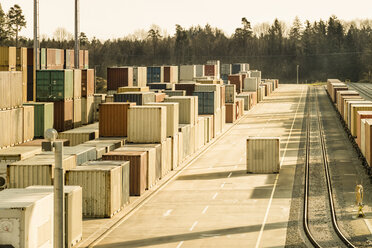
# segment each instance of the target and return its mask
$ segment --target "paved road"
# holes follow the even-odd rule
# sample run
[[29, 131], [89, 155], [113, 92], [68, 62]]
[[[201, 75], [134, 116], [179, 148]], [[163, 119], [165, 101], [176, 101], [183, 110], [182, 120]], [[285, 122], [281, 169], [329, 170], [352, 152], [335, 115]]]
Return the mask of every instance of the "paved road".
[[[293, 181], [296, 164], [304, 163], [302, 158], [298, 158], [299, 148], [299, 143], [302, 133], [302, 124], [307, 90], [307, 86], [287, 85], [282, 85], [275, 93], [253, 109], [235, 126], [188, 167], [175, 179], [153, 197], [143, 206], [101, 240], [96, 247], [247, 247], [281, 247], [285, 245], [287, 226], [291, 201]], [[245, 157], [246, 140], [247, 136], [281, 136], [282, 167], [280, 174], [254, 175], [245, 173]]]

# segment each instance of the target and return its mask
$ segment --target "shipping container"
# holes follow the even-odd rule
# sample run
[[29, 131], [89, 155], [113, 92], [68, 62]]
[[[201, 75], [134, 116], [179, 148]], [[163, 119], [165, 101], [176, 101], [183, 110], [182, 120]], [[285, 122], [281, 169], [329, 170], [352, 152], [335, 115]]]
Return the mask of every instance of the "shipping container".
[[85, 69], [89, 69], [89, 52], [88, 50], [84, 50], [84, 51], [83, 55], [84, 53], [83, 59], [84, 63], [83, 64], [83, 68]]
[[247, 163], [247, 173], [279, 173], [280, 167], [280, 138], [276, 137], [249, 137], [247, 140], [247, 151], [246, 155]]
[[133, 70], [133, 86], [141, 87], [145, 87], [147, 84], [147, 68], [145, 67], [134, 67]]
[[160, 103], [163, 102], [166, 96], [166, 94], [164, 93], [155, 93], [155, 97], [154, 95], [155, 101], [156, 103]]
[[40, 68], [41, 70], [45, 70], [47, 65], [46, 62], [46, 48], [40, 48], [40, 58], [39, 62], [40, 64]]
[[116, 68], [107, 68], [107, 90], [111, 90], [115, 91], [120, 87], [129, 86], [133, 86], [133, 67], [118, 67]]
[[209, 76], [214, 77], [218, 76], [216, 74], [217, 72], [216, 65], [204, 65], [204, 76]]
[[76, 98], [74, 99], [73, 100], [73, 128], [77, 128], [82, 126], [82, 102], [81, 98]]
[[236, 118], [238, 119], [244, 115], [244, 98], [238, 98], [236, 102], [236, 108], [237, 106], [236, 115], [237, 117]]
[[74, 155], [76, 160], [76, 166], [79, 166], [88, 161], [92, 161], [97, 160], [97, 157], [96, 150], [94, 147], [90, 147], [79, 145], [75, 146], [65, 147], [63, 149], [63, 154], [68, 155]]
[[65, 179], [66, 181], [66, 185], [78, 185], [82, 187], [83, 191], [83, 216], [97, 218], [107, 217], [109, 218], [122, 209], [122, 185], [123, 181], [122, 176], [123, 170], [121, 166], [110, 166], [91, 165], [87, 166], [79, 166], [73, 169], [66, 171]]
[[181, 165], [184, 160], [184, 156], [183, 141], [183, 134], [184, 133], [180, 132], [178, 134], [178, 165]]
[[178, 132], [179, 116], [179, 103], [175, 102], [176, 103], [169, 102], [166, 102], [162, 103], [149, 103], [146, 105], [155, 106], [162, 106], [166, 107], [166, 113], [167, 118], [166, 129], [167, 127], [166, 135], [167, 137], [171, 137], [175, 136]]
[[73, 128], [73, 100], [66, 100], [64, 101], [54, 102], [54, 127], [58, 132], [62, 132]]
[[347, 126], [348, 124], [348, 114], [349, 104], [354, 103], [366, 103], [366, 100], [362, 98], [363, 99], [353, 99], [355, 98], [350, 99], [346, 98], [345, 100], [344, 98], [343, 112], [343, 118]]
[[194, 92], [193, 95], [198, 97], [198, 113], [199, 115], [208, 114], [214, 114], [217, 108], [216, 104], [216, 100], [217, 101], [221, 100], [217, 97], [216, 91], [210, 91], [208, 92]]
[[178, 152], [179, 144], [179, 136], [177, 131], [177, 134], [173, 136], [171, 142], [172, 140], [172, 155], [171, 159], [172, 163], [171, 166], [172, 164], [171, 170], [173, 170], [178, 167], [179, 163], [179, 150]]
[[34, 84], [34, 70], [33, 66], [27, 66], [27, 101], [34, 101], [34, 92], [36, 92], [36, 84]]
[[221, 93], [220, 94], [220, 107], [225, 106], [226, 98], [226, 87], [225, 85], [221, 85], [220, 88]]
[[82, 71], [79, 69], [74, 69], [73, 72], [73, 98], [81, 98], [82, 96]]
[[[201, 84], [195, 86], [195, 92], [207, 92], [212, 91], [216, 92], [214, 100], [214, 111], [222, 106], [221, 105], [221, 85], [215, 84]], [[200, 107], [200, 102], [199, 105]]]
[[186, 96], [186, 91], [184, 90], [164, 90], [164, 93], [170, 97], [175, 96]]
[[49, 192], [35, 192], [23, 189], [8, 189], [0, 192], [0, 223], [2, 230], [0, 233], [0, 247], [53, 247], [54, 243], [53, 239], [54, 235], [54, 222], [53, 193]]
[[243, 91], [248, 92], [252, 92], [250, 91], [256, 92], [258, 87], [258, 82], [256, 77], [248, 77], [244, 79]]
[[350, 129], [351, 127], [351, 109], [353, 105], [368, 105], [372, 104], [372, 102], [370, 101], [365, 101], [364, 99], [361, 101], [347, 101], [347, 104], [345, 106], [345, 114], [344, 119], [346, 123], [348, 128]]
[[32, 140], [34, 137], [34, 123], [35, 125], [34, 116], [34, 106], [24, 106], [23, 109], [23, 142], [26, 142]]
[[22, 72], [10, 72], [0, 71], [0, 110], [2, 110], [14, 108], [21, 107], [23, 102], [22, 89]]
[[164, 143], [165, 151], [164, 155], [166, 156], [165, 165], [163, 169], [162, 170], [162, 177], [164, 178], [167, 173], [172, 170], [172, 138], [166, 138], [166, 140], [162, 143]]
[[361, 123], [362, 119], [368, 119], [372, 118], [372, 111], [357, 111], [356, 130], [357, 130], [356, 134], [357, 140], [356, 138], [356, 142], [360, 148], [361, 144]]
[[99, 128], [97, 124], [92, 124], [90, 125], [89, 125], [59, 133], [57, 137], [64, 139], [68, 139], [70, 142], [70, 146], [75, 146], [81, 144], [90, 140], [93, 140], [99, 137]]
[[[350, 95], [352, 96], [344, 95], [346, 96], [342, 95], [340, 97], [340, 103], [341, 104], [337, 105], [338, 110], [342, 117], [343, 117], [344, 113], [344, 108], [345, 100], [347, 99], [362, 100], [363, 98], [361, 96], [357, 95]], [[339, 91], [342, 92], [344, 91]]]
[[137, 104], [135, 105], [143, 105], [147, 103], [154, 102], [155, 100], [155, 93], [153, 92], [126, 92], [122, 93], [114, 94], [114, 101], [117, 102], [133, 102]]
[[34, 108], [34, 136], [37, 137], [44, 137], [44, 133], [47, 129], [52, 128], [53, 128], [54, 124], [54, 104], [52, 103], [34, 102], [32, 103], [28, 102], [30, 103], [25, 103], [24, 106], [33, 106]]
[[167, 120], [167, 116], [166, 107], [160, 106], [134, 106], [129, 108], [128, 113], [128, 142], [135, 143], [159, 143], [163, 142], [166, 138], [167, 126], [166, 128]]
[[225, 86], [226, 91], [225, 94], [225, 103], [235, 103], [236, 99], [236, 85], [232, 84], [229, 84]]
[[226, 106], [223, 106], [221, 109], [221, 124], [220, 129], [221, 127], [221, 132], [224, 130], [226, 122]]
[[18, 71], [22, 71], [22, 96], [23, 102], [26, 102], [27, 100], [27, 48], [22, 47], [16, 49], [16, 70]]
[[121, 193], [122, 197], [121, 206], [123, 207], [129, 204], [130, 202], [130, 197], [129, 193], [130, 187], [130, 162], [128, 161], [114, 161], [106, 160], [104, 161], [90, 161], [83, 164], [82, 166], [90, 166], [103, 167], [107, 166], [111, 167], [113, 166], [120, 167], [121, 169]]
[[95, 94], [93, 95], [94, 99], [94, 105], [93, 114], [94, 122], [98, 122], [99, 120], [99, 105], [106, 102], [106, 94]]
[[[65, 226], [65, 247], [70, 248], [74, 247], [82, 238], [83, 221], [82, 220], [82, 188], [79, 186], [64, 186], [64, 198], [65, 212], [64, 216]], [[52, 186], [30, 186], [25, 189], [34, 192], [39, 192], [54, 193], [54, 187]]]
[[230, 64], [221, 64], [221, 75], [228, 75], [232, 74], [232, 65]]
[[[55, 158], [54, 154], [44, 152], [28, 159], [23, 160], [8, 164], [7, 169], [7, 179], [9, 188], [23, 188], [34, 185], [53, 185], [54, 173]], [[76, 160], [75, 156], [68, 155], [64, 155], [62, 165], [64, 170], [72, 169], [76, 167]]]
[[251, 96], [250, 94], [242, 93], [240, 94], [239, 95], [238, 93], [237, 98], [240, 98], [244, 100], [244, 110], [248, 110], [246, 111], [250, 110], [250, 106], [252, 106], [250, 96]]
[[217, 109], [214, 115], [212, 116], [214, 116], [214, 120], [213, 125], [214, 123], [214, 137], [216, 137], [221, 133], [222, 129], [221, 130], [222, 126], [221, 127], [222, 120], [222, 116], [221, 116], [222, 114], [221, 109]]
[[371, 131], [372, 125], [372, 119], [365, 119], [365, 144], [364, 142], [365, 148], [364, 146], [365, 153], [365, 157], [369, 166], [371, 167], [372, 165], [372, 129]]
[[82, 97], [82, 124], [84, 124], [84, 125], [93, 123], [94, 119], [94, 96], [89, 96], [85, 97]]
[[156, 148], [150, 147], [139, 147], [141, 146], [135, 147], [130, 146], [127, 146], [116, 149], [115, 151], [119, 152], [124, 151], [135, 151], [146, 152], [147, 154], [147, 178], [146, 189], [150, 189], [151, 187], [155, 185], [158, 178], [156, 176]]
[[82, 97], [92, 96], [95, 92], [95, 73], [94, 69], [85, 69], [81, 70], [82, 75], [81, 80], [81, 93]]
[[76, 65], [76, 68], [83, 69], [84, 69], [84, 50], [79, 50], [79, 58], [78, 62], [79, 60], [79, 64], [78, 68]]
[[73, 99], [73, 70], [37, 70], [36, 73], [36, 97], [37, 101], [62, 101], [66, 99]]
[[236, 119], [236, 112], [237, 108], [236, 107], [236, 103], [226, 103], [226, 123], [235, 123]]
[[185, 96], [186, 97], [179, 96], [175, 96], [173, 97], [166, 97], [163, 102], [175, 102], [179, 103], [179, 124], [189, 124], [194, 125], [196, 122], [196, 118], [199, 112], [194, 110], [199, 107], [195, 104], [195, 97]]
[[135, 105], [135, 103], [105, 103], [100, 105], [99, 114], [100, 112], [99, 132], [100, 136], [105, 137], [127, 137], [128, 108]]
[[27, 159], [32, 157], [41, 152], [41, 146], [17, 146], [13, 147], [10, 147], [5, 149], [1, 149], [0, 152], [0, 161], [3, 162], [14, 162]]
[[[179, 68], [179, 75], [180, 81], [192, 81], [196, 76], [196, 66], [194, 65], [181, 65]], [[203, 72], [201, 73], [204, 74]], [[202, 76], [204, 75], [200, 75]]]
[[15, 71], [16, 69], [16, 48], [14, 47], [0, 47], [0, 71]]
[[182, 150], [180, 151], [182, 155], [183, 160], [187, 158], [188, 156], [192, 154], [192, 152], [194, 149], [194, 144], [192, 143], [192, 139], [191, 134], [192, 136], [191, 125], [189, 124], [180, 124], [179, 127], [179, 132], [182, 133]]
[[130, 185], [130, 189], [129, 191], [131, 196], [139, 196], [143, 194], [148, 187], [147, 182], [147, 152], [141, 151], [122, 151], [114, 151], [103, 155], [102, 160], [111, 160], [130, 161], [130, 175], [129, 179]]
[[64, 59], [65, 57], [64, 64], [64, 69], [71, 69], [75, 68], [74, 63], [75, 65], [74, 60], [75, 60], [74, 57], [74, 50], [71, 50], [67, 49], [65, 50], [64, 51]]
[[162, 82], [162, 80], [161, 67], [147, 67], [147, 85], [148, 85], [152, 83]]
[[372, 104], [368, 104], [370, 105], [352, 105], [351, 107], [351, 111], [350, 128], [351, 133], [353, 136], [357, 136], [357, 125], [358, 117], [357, 115], [358, 111], [372, 111]]
[[91, 140], [86, 142], [80, 145], [95, 147], [99, 148], [104, 147], [106, 152], [106, 153], [114, 150], [124, 145], [123, 138], [116, 138], [112, 137], [108, 138], [100, 137], [99, 139]]
[[128, 86], [124, 87], [119, 87], [117, 91], [118, 93], [131, 92], [149, 92], [149, 87], [145, 86], [146, 87], [139, 87], [135, 86], [131, 87]]
[[[36, 146], [40, 147], [42, 146], [42, 142], [47, 142], [50, 140], [44, 139], [34, 139], [34, 140], [23, 143], [18, 146]], [[69, 140], [65, 139], [56, 139], [56, 141], [61, 141], [63, 144], [63, 146], [69, 146], [70, 142]]]
[[183, 83], [175, 84], [175, 90], [185, 90], [187, 96], [191, 96], [192, 94], [195, 90], [196, 83], [195, 82], [191, 82], [189, 83]]
[[198, 121], [195, 127], [195, 149], [196, 151], [200, 149], [205, 145], [204, 140], [204, 126], [205, 122], [204, 121], [204, 117], [198, 117]]
[[370, 138], [370, 134], [368, 137], [366, 133], [366, 126], [367, 128], [366, 120], [368, 119], [362, 119], [361, 122], [361, 142], [360, 149], [364, 157], [366, 158], [365, 147], [366, 143]]

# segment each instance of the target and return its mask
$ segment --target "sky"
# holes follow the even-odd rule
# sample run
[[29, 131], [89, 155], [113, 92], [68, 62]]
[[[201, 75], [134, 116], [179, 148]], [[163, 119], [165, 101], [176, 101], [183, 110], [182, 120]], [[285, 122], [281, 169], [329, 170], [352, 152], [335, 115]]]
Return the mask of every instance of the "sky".
[[[184, 29], [192, 26], [209, 24], [224, 30], [227, 35], [231, 35], [237, 27], [241, 26], [241, 18], [245, 17], [251, 22], [252, 26], [264, 22], [272, 23], [276, 18], [291, 24], [296, 15], [303, 21], [307, 20], [314, 21], [321, 19], [326, 20], [332, 15], [336, 15], [340, 19], [347, 20], [372, 18], [372, 0], [305, 0], [232, 0], [228, 1], [212, 0], [105, 0], [80, 0], [80, 31], [85, 33], [89, 38], [96, 37], [101, 40], [124, 37], [139, 29], [149, 30], [152, 24], [156, 24], [173, 36], [175, 32], [175, 24], [180, 24]], [[74, 0], [39, 0], [40, 8], [40, 18], [39, 22], [40, 30], [40, 35], [52, 36], [57, 27], [65, 27], [69, 32], [74, 33]], [[8, 11], [10, 7], [17, 3], [23, 10], [27, 23], [27, 27], [21, 31], [20, 35], [31, 38], [33, 34], [33, 0], [0, 0], [4, 12]]]

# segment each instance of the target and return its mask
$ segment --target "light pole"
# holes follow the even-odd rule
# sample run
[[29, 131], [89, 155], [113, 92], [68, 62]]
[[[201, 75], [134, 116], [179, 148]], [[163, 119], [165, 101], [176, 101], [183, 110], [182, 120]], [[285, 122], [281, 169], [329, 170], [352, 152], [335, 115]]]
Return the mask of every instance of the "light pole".
[[75, 0], [75, 44], [74, 51], [75, 59], [74, 57], [75, 68], [79, 68], [79, 63], [82, 63], [82, 61], [79, 61], [80, 42], [79, 41], [80, 23], [80, 5], [79, 0]]
[[299, 65], [297, 65], [297, 85], [299, 82]]
[[40, 69], [39, 68], [39, 45], [38, 41], [39, 35], [39, 0], [34, 0], [34, 38], [33, 51], [34, 59], [33, 64], [34, 62], [33, 73], [33, 101], [36, 101], [36, 70]]

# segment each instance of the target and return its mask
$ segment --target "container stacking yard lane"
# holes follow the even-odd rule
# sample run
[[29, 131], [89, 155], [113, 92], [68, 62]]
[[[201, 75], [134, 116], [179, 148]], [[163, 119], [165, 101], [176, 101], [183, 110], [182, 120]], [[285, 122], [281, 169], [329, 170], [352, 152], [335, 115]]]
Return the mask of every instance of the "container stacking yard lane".
[[[101, 247], [137, 247], [141, 246], [158, 247], [279, 247], [285, 246], [289, 210], [295, 169], [297, 164], [301, 163], [301, 158], [298, 163], [297, 151], [292, 153], [292, 149], [298, 149], [302, 133], [294, 130], [301, 130], [304, 106], [307, 86], [289, 85], [283, 85], [270, 96], [266, 98], [265, 102], [257, 105], [223, 136], [212, 145], [196, 159], [172, 181], [154, 195], [124, 221], [119, 223], [94, 245]], [[279, 174], [246, 174], [246, 141], [249, 136], [272, 137], [280, 137], [281, 142], [281, 168]], [[265, 232], [260, 232], [261, 227]], [[233, 125], [227, 124], [228, 128]], [[274, 186], [275, 190], [272, 196]]]

